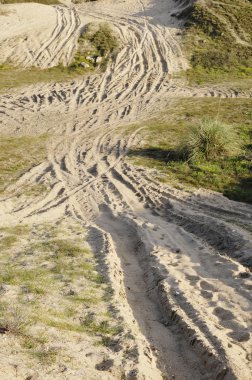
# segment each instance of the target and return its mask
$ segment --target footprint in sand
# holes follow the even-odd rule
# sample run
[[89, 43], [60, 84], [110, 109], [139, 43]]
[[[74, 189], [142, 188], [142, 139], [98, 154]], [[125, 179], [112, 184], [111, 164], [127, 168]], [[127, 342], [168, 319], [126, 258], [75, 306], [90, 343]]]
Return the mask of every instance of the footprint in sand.
[[196, 275], [192, 275], [186, 274], [186, 277], [192, 285], [195, 285], [200, 279], [200, 277]]
[[209, 299], [211, 299], [213, 297], [213, 293], [205, 290], [201, 290], [201, 294], [204, 298]]
[[214, 309], [214, 313], [220, 320], [225, 321], [233, 319], [234, 317], [233, 313], [230, 311], [221, 307], [217, 307]]
[[203, 290], [215, 292], [217, 291], [214, 286], [206, 281], [202, 280], [200, 283], [200, 286]]
[[239, 330], [237, 331], [233, 331], [227, 334], [230, 337], [234, 340], [240, 342], [245, 342], [250, 340], [250, 333], [246, 330]]

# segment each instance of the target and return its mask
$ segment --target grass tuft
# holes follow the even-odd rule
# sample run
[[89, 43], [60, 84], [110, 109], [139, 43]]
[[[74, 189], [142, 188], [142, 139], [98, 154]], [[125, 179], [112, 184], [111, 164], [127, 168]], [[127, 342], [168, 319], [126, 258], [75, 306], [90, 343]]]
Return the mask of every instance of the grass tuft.
[[241, 142], [233, 126], [225, 124], [215, 119], [205, 119], [198, 125], [192, 127], [188, 132], [184, 139], [180, 148], [182, 153], [191, 161], [200, 160], [204, 160], [208, 161], [221, 159], [229, 157], [236, 157], [241, 151]]

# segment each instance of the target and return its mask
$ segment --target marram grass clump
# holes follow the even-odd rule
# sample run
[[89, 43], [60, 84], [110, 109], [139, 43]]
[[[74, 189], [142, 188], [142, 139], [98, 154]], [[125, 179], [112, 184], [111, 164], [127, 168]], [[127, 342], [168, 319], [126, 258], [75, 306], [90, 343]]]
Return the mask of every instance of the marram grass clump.
[[180, 147], [182, 153], [189, 161], [204, 160], [210, 161], [211, 160], [216, 160], [236, 156], [241, 152], [241, 142], [233, 126], [225, 124], [217, 120], [207, 119], [202, 121], [199, 125], [192, 127], [185, 137]]

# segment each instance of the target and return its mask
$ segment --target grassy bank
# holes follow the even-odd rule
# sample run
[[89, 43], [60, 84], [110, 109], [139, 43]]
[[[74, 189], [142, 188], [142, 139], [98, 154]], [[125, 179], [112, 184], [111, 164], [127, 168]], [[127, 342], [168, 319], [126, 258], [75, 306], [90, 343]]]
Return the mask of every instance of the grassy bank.
[[[177, 99], [172, 102], [170, 106], [159, 118], [151, 120], [144, 125], [147, 127], [142, 130], [142, 144], [138, 147], [133, 147], [129, 153], [130, 160], [135, 164], [157, 169], [159, 173], [157, 176], [159, 180], [169, 183], [179, 188], [195, 188], [202, 187], [220, 192], [232, 199], [252, 203], [252, 196], [251, 192], [252, 180], [251, 172], [252, 144], [252, 113], [251, 100], [247, 99], [225, 99], [209, 98], [197, 99]], [[205, 117], [219, 120], [234, 126], [242, 145], [242, 150], [240, 154], [234, 157], [217, 159], [208, 161], [202, 160], [190, 162], [182, 158], [178, 152], [178, 148], [189, 130], [194, 126], [202, 122]]]
[[191, 63], [191, 69], [185, 73], [191, 83], [218, 82], [231, 79], [252, 78], [252, 3], [245, 0], [224, 0], [221, 2], [214, 2], [207, 0], [203, 3], [197, 2], [182, 16], [185, 18], [186, 28], [184, 35], [184, 47]]

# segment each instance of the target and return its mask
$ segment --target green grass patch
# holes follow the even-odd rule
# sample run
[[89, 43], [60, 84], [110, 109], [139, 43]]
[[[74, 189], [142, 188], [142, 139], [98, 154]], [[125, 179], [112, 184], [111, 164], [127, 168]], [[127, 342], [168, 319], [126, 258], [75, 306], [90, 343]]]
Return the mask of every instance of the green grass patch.
[[25, 291], [27, 294], [33, 292], [37, 294], [44, 294], [46, 288], [48, 289], [52, 281], [48, 275], [48, 273], [45, 269], [39, 268], [35, 268], [29, 269], [23, 268], [19, 265], [6, 264], [4, 269], [0, 272], [0, 282], [5, 284], [12, 285], [21, 285], [26, 288]]
[[[132, 148], [129, 154], [130, 160], [135, 164], [157, 169], [161, 173], [157, 176], [161, 181], [169, 183], [180, 188], [191, 187], [201, 187], [220, 192], [232, 199], [252, 203], [251, 187], [252, 183], [251, 171], [252, 145], [251, 139], [252, 135], [252, 103], [250, 99], [228, 99], [204, 98], [202, 99], [182, 99], [174, 100], [171, 105], [169, 110], [161, 115], [159, 119], [154, 119], [148, 122], [145, 129], [141, 133], [143, 136], [143, 142], [140, 147]], [[239, 155], [232, 157], [222, 157], [218, 159], [206, 160], [197, 160], [189, 161], [184, 159], [178, 150], [178, 148], [189, 131], [195, 126], [202, 122], [203, 116], [213, 119], [217, 117], [224, 122], [233, 126], [241, 142], [242, 150]]]
[[12, 184], [23, 174], [32, 167], [42, 162], [46, 157], [46, 142], [49, 136], [43, 135], [30, 137], [32, 136], [15, 137], [1, 136], [0, 143], [0, 194], [4, 192], [7, 187]]
[[0, 92], [4, 92], [12, 88], [25, 86], [28, 85], [33, 85], [37, 83], [44, 82], [58, 82], [56, 83], [66, 82], [83, 75], [84, 71], [75, 71], [61, 65], [52, 68], [46, 69], [41, 69], [34, 67], [24, 69], [16, 66], [10, 65], [0, 65]]

